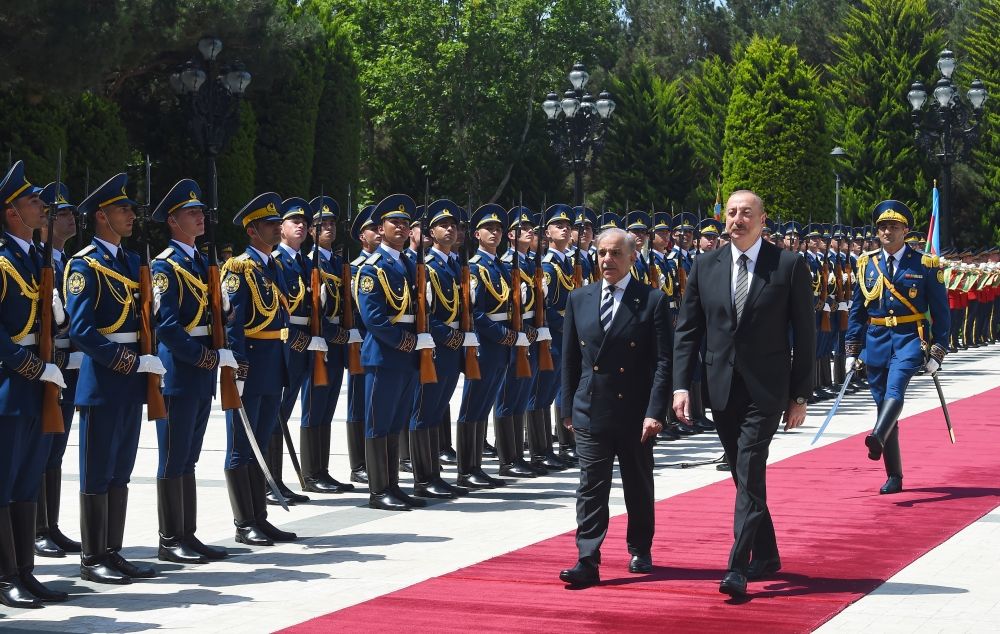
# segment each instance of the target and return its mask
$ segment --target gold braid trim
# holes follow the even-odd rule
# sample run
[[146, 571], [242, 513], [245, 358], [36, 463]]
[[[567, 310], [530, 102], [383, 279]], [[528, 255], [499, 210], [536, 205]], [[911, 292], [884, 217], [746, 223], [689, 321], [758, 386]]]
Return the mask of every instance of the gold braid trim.
[[[122, 307], [122, 311], [116, 321], [110, 326], [103, 328], [98, 328], [98, 332], [103, 335], [114, 333], [118, 331], [127, 318], [129, 312], [134, 306], [133, 291], [139, 290], [139, 284], [122, 274], [101, 264], [98, 260], [84, 255], [83, 259], [98, 277], [98, 294], [94, 304], [100, 303], [100, 289], [105, 285], [111, 295]], [[116, 281], [124, 287], [124, 293], [117, 290], [111, 281]], [[99, 281], [102, 276], [106, 280], [103, 284]]]
[[299, 278], [298, 293], [291, 298], [291, 303], [286, 301], [289, 314], [293, 314], [300, 304], [305, 296], [305, 285], [301, 276]]
[[0, 301], [5, 297], [7, 286], [6, 277], [10, 276], [20, 289], [22, 294], [30, 301], [31, 307], [29, 315], [26, 323], [20, 332], [12, 336], [11, 340], [16, 343], [23, 339], [31, 332], [32, 328], [35, 324], [38, 308], [39, 286], [33, 279], [33, 284], [29, 284], [20, 274], [11, 262], [6, 258], [0, 256], [0, 269], [5, 274], [1, 276], [3, 279], [3, 296], [0, 296]]
[[378, 267], [373, 267], [385, 295], [387, 306], [393, 310], [397, 311], [395, 316], [390, 319], [390, 322], [394, 324], [405, 314], [410, 304], [410, 294], [409, 285], [404, 282], [402, 294], [397, 296], [392, 290], [384, 270]]
[[526, 303], [522, 305], [522, 312], [526, 312], [532, 309], [535, 303], [534, 282], [534, 278], [526, 274], [523, 268], [519, 268], [521, 278], [521, 282], [526, 284], [529, 291], [527, 294], [530, 298]]
[[341, 309], [340, 305], [341, 301], [341, 292], [342, 282], [341, 277], [324, 271], [320, 268], [321, 279], [326, 286], [328, 291], [327, 296], [327, 301], [333, 301], [333, 308], [331, 314], [335, 316], [341, 313]]
[[188, 271], [179, 264], [172, 260], [168, 259], [167, 262], [173, 267], [175, 274], [178, 279], [180, 293], [178, 303], [180, 305], [183, 295], [185, 286], [198, 303], [198, 310], [195, 316], [191, 322], [185, 326], [185, 330], [189, 332], [200, 323], [202, 317], [208, 306], [208, 286], [196, 276]]
[[491, 278], [485, 267], [480, 266], [478, 272], [479, 276], [483, 283], [482, 285], [497, 302], [499, 304], [492, 310], [488, 314], [494, 314], [502, 309], [506, 310], [506, 303], [510, 295], [510, 287], [502, 275], [499, 278], [501, 289], [498, 293], [493, 287]]
[[557, 262], [553, 262], [553, 269], [555, 270], [558, 282], [568, 291], [571, 291], [576, 287], [572, 277], [563, 273], [562, 268]]
[[[272, 289], [272, 303], [265, 305], [256, 281], [255, 271], [260, 268], [255, 261], [249, 258], [241, 259], [230, 258], [223, 266], [224, 273], [232, 273], [240, 275], [246, 280], [254, 308], [254, 315], [250, 316], [248, 325], [244, 323], [245, 335], [253, 335], [263, 330], [273, 321], [278, 311], [279, 302], [283, 297], [279, 290], [269, 279], [267, 283]], [[259, 314], [264, 320], [256, 326], [249, 327], [249, 323], [253, 322], [253, 317]]]
[[438, 275], [433, 267], [426, 267], [430, 277], [431, 286], [438, 301], [449, 314], [444, 321], [448, 323], [455, 321], [458, 314], [460, 299], [457, 283], [452, 282], [452, 300], [449, 301], [445, 295]]
[[856, 268], [861, 274], [857, 276], [858, 283], [865, 300], [866, 307], [873, 301], [881, 297], [884, 289], [884, 278], [877, 265], [878, 260], [878, 256], [871, 262], [879, 274], [876, 280], [870, 288], [866, 286], [866, 270], [869, 259], [868, 253], [863, 253], [858, 258]]

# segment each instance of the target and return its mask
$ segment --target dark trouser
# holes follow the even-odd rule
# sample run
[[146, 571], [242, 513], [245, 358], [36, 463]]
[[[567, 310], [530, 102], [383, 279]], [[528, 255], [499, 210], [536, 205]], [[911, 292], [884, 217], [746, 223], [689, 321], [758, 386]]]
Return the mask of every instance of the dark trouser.
[[764, 413], [752, 401], [741, 375], [734, 371], [728, 406], [723, 411], [713, 410], [713, 417], [737, 490], [734, 518], [734, 542], [728, 564], [729, 570], [745, 572], [752, 556], [756, 559], [769, 559], [778, 555], [774, 526], [766, 503], [766, 466], [771, 440], [778, 427], [782, 413]]
[[142, 419], [142, 404], [123, 403], [81, 407], [79, 428], [80, 440], [80, 493], [96, 494], [107, 493], [109, 489], [124, 487], [128, 484], [135, 462]]
[[169, 418], [156, 421], [159, 455], [157, 479], [171, 479], [195, 472], [195, 467], [200, 455], [213, 402], [211, 398], [199, 399], [180, 396], [166, 396], [165, 400]]
[[580, 558], [598, 566], [600, 562], [600, 547], [606, 535], [609, 521], [609, 502], [615, 458], [618, 457], [628, 519], [627, 543], [630, 554], [649, 554], [654, 532], [653, 442], [639, 443], [640, 435], [638, 426], [627, 426], [627, 429], [595, 433], [580, 429], [576, 430], [576, 445], [580, 469], [580, 479], [577, 491], [577, 525], [576, 540]]

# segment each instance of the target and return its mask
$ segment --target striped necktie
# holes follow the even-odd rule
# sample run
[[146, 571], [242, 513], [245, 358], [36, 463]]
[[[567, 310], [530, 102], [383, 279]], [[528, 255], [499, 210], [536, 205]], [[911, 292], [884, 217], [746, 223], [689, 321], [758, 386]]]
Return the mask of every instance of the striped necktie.
[[613, 285], [609, 285], [605, 290], [600, 311], [600, 319], [603, 331], [607, 332], [611, 324], [613, 316], [614, 300], [614, 294], [617, 288]]
[[734, 299], [734, 303], [737, 323], [739, 323], [744, 309], [748, 291], [748, 274], [747, 265], [748, 257], [744, 252], [738, 259], [738, 269]]

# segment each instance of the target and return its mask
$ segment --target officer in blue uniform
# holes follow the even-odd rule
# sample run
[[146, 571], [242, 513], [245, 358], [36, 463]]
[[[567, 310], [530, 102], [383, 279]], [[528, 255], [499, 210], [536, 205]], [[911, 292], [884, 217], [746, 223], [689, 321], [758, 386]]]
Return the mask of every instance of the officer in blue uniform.
[[[73, 404], [78, 372], [84, 354], [71, 350], [67, 329], [63, 327], [56, 333], [54, 362], [61, 368], [66, 385], [61, 394], [61, 406], [64, 428], [63, 434], [43, 435], [43, 442], [50, 441], [37, 503], [35, 555], [50, 557], [64, 557], [67, 552], [78, 553], [82, 550], [80, 543], [65, 536], [58, 525], [61, 502], [62, 474], [62, 462], [67, 445], [75, 409]], [[69, 200], [69, 191], [65, 184], [50, 183], [38, 194], [49, 209], [49, 213], [55, 214], [51, 236], [45, 235], [43, 242], [51, 241], [55, 286], [61, 301], [65, 302], [62, 287], [67, 260], [64, 250], [65, 242], [77, 233], [77, 209]]]
[[146, 398], [147, 372], [163, 376], [167, 370], [156, 355], [139, 355], [138, 334], [140, 327], [138, 302], [140, 257], [122, 247], [121, 240], [132, 235], [136, 203], [126, 195], [127, 175], [122, 172], [98, 187], [79, 206], [79, 212], [92, 217], [95, 235], [91, 243], [73, 256], [69, 262], [65, 283], [71, 342], [85, 354], [79, 372], [75, 401], [80, 413], [80, 468], [82, 557], [81, 578], [99, 583], [126, 584], [134, 578], [148, 578], [157, 575], [154, 568], [129, 562], [120, 555], [125, 523], [129, 481], [137, 452], [143, 406]]
[[40, 601], [65, 601], [68, 594], [47, 589], [33, 576], [36, 509], [36, 502], [50, 443], [42, 434], [42, 384], [47, 381], [65, 389], [62, 373], [55, 363], [43, 363], [39, 356], [38, 310], [52, 310], [55, 321], [61, 321], [54, 297], [38, 297], [43, 257], [32, 241], [32, 233], [46, 224], [46, 211], [38, 189], [25, 179], [23, 162], [17, 160], [0, 183], [0, 203], [3, 232], [0, 236], [0, 371], [0, 544], [0, 602], [9, 607], [24, 608], [42, 607]]
[[[267, 457], [269, 469], [284, 497], [292, 503], [307, 502], [309, 497], [291, 491], [282, 481], [282, 465], [284, 452], [282, 427], [287, 426], [296, 402], [300, 398], [302, 387], [309, 369], [312, 352], [327, 352], [329, 347], [323, 336], [311, 336], [310, 324], [312, 318], [311, 261], [302, 250], [314, 213], [308, 202], [301, 198], [293, 197], [282, 201], [281, 241], [272, 253], [284, 280], [284, 286], [289, 305], [289, 335], [292, 340], [308, 337], [305, 351], [294, 347], [286, 347], [286, 365], [289, 375], [289, 383], [283, 391], [279, 412], [280, 426], [275, 429], [268, 447]], [[353, 485], [337, 483], [333, 485], [314, 480], [305, 482], [305, 490], [320, 493], [338, 493], [353, 489]], [[301, 448], [304, 463], [308, 461], [304, 456], [316, 454], [320, 437], [315, 432], [300, 432], [301, 440], [307, 444]], [[269, 490], [267, 496], [268, 503], [279, 504]], [[329, 331], [330, 322], [324, 322], [322, 331]], [[310, 462], [310, 472], [319, 466]], [[309, 419], [302, 419], [303, 427]]]
[[686, 280], [686, 275], [690, 273], [694, 258], [693, 254], [695, 247], [693, 243], [694, 233], [698, 219], [695, 215], [689, 212], [683, 212], [674, 216], [673, 221], [674, 249], [679, 271], [683, 271], [682, 277]]
[[347, 365], [346, 344], [351, 334], [341, 326], [343, 311], [342, 294], [344, 290], [343, 265], [341, 257], [332, 251], [336, 238], [339, 205], [332, 197], [315, 197], [309, 204], [313, 211], [311, 226], [312, 236], [319, 249], [310, 249], [308, 266], [310, 270], [318, 268], [321, 280], [323, 315], [319, 317], [324, 320], [323, 332], [329, 349], [324, 357], [328, 382], [325, 386], [313, 385], [313, 367], [316, 355], [310, 354], [300, 395], [302, 418], [300, 432], [301, 464], [307, 491], [322, 493], [337, 493], [353, 490], [353, 485], [337, 481], [329, 474], [332, 422], [339, 399], [345, 369]]
[[647, 261], [641, 252], [648, 239], [651, 226], [651, 220], [649, 214], [643, 211], [634, 210], [628, 213], [625, 220], [626, 230], [634, 236], [636, 243], [636, 251], [639, 255], [630, 272], [633, 278], [645, 285], [650, 285], [650, 273]]
[[362, 363], [365, 367], [366, 435], [366, 463], [370, 488], [369, 506], [380, 510], [406, 510], [425, 505], [424, 501], [405, 494], [399, 487], [399, 434], [408, 427], [419, 386], [419, 356], [416, 351], [436, 347], [430, 333], [417, 334], [415, 327], [415, 265], [402, 252], [406, 247], [411, 222], [416, 206], [411, 198], [403, 194], [393, 194], [384, 199], [372, 210], [371, 217], [382, 238], [381, 244], [361, 268], [357, 282], [360, 313], [367, 330], [362, 348]]
[[461, 331], [461, 268], [452, 251], [458, 236], [458, 227], [465, 213], [454, 201], [442, 199], [429, 204], [426, 214], [432, 246], [425, 255], [429, 330], [436, 345], [434, 362], [438, 382], [421, 385], [418, 389], [408, 430], [410, 453], [414, 477], [414, 494], [419, 497], [450, 499], [468, 493], [465, 488], [451, 485], [441, 478], [439, 429], [444, 421], [462, 369], [463, 354], [466, 347], [478, 347], [477, 333]]
[[591, 258], [591, 251], [594, 235], [594, 229], [597, 224], [595, 212], [590, 207], [578, 206], [573, 208], [574, 219], [571, 237], [571, 243], [567, 253], [572, 259], [575, 267], [577, 251], [581, 252], [580, 260], [583, 276], [583, 285], [591, 283], [595, 278], [594, 262]]
[[158, 559], [179, 563], [200, 563], [228, 556], [224, 549], [205, 545], [196, 537], [197, 507], [195, 472], [215, 395], [219, 367], [239, 368], [231, 349], [213, 350], [210, 330], [211, 316], [208, 265], [194, 241], [205, 232], [205, 215], [200, 188], [194, 180], [184, 179], [175, 184], [154, 210], [152, 220], [166, 224], [171, 237], [170, 243], [150, 264], [154, 293], [154, 310], [157, 320], [158, 355], [167, 370], [163, 391], [169, 417], [156, 421], [159, 452], [157, 475], [157, 499], [159, 526]]
[[[271, 252], [280, 240], [282, 201], [276, 193], [268, 192], [257, 196], [237, 213], [232, 222], [246, 231], [250, 244], [244, 253], [227, 261], [222, 270], [222, 290], [228, 295], [232, 313], [226, 327], [229, 345], [240, 362], [237, 379], [248, 424], [259, 447], [266, 457], [279, 414], [282, 391], [289, 383], [287, 346], [303, 355], [310, 341], [309, 335], [298, 331], [292, 335], [289, 328], [289, 307], [283, 275]], [[236, 528], [235, 541], [251, 545], [272, 545], [276, 541], [293, 541], [297, 535], [278, 529], [267, 520], [266, 487], [265, 477], [252, 452], [240, 411], [226, 411], [227, 449], [225, 463], [225, 475]]]
[[471, 215], [470, 226], [479, 245], [477, 252], [469, 261], [473, 302], [473, 319], [480, 344], [479, 353], [480, 381], [465, 381], [457, 425], [458, 457], [458, 485], [473, 489], [491, 488], [505, 486], [506, 481], [489, 476], [482, 469], [482, 448], [485, 442], [487, 420], [509, 365], [513, 360], [513, 345], [530, 346], [527, 336], [512, 329], [510, 318], [512, 281], [499, 260], [497, 250], [507, 224], [507, 212], [497, 204], [490, 203], [480, 207]]
[[871, 460], [883, 458], [888, 479], [880, 490], [881, 495], [902, 491], [902, 468], [897, 421], [902, 411], [906, 389], [911, 378], [922, 368], [932, 375], [938, 370], [945, 356], [950, 322], [947, 295], [937, 257], [925, 254], [905, 245], [903, 239], [907, 230], [913, 223], [912, 213], [905, 204], [895, 200], [885, 200], [874, 207], [873, 220], [882, 248], [861, 254], [858, 261], [857, 276], [846, 339], [847, 366], [852, 368], [859, 357], [867, 369], [869, 385], [878, 410], [878, 416], [873, 431], [865, 440]]
[[[352, 482], [368, 484], [368, 477], [366, 468], [365, 429], [366, 411], [365, 388], [365, 374], [348, 375], [347, 400], [347, 417], [346, 421], [348, 456]], [[371, 256], [380, 244], [381, 238], [370, 216], [375, 206], [369, 204], [354, 218], [350, 230], [351, 238], [361, 244], [361, 253], [350, 262], [351, 280], [351, 291], [354, 297], [353, 308], [354, 329], [349, 335], [348, 345], [355, 343], [362, 344], [367, 331], [360, 314], [358, 303], [358, 284], [360, 270], [367, 258]]]

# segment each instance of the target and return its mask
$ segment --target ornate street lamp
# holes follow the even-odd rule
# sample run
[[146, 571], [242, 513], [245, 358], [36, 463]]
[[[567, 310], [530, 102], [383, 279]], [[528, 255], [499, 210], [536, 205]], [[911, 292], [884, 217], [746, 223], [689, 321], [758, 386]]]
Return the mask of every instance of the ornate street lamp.
[[949, 50], [943, 50], [940, 55], [937, 66], [941, 75], [931, 92], [932, 100], [928, 100], [928, 91], [920, 81], [915, 81], [905, 96], [910, 105], [916, 144], [941, 170], [940, 211], [940, 242], [943, 247], [952, 245], [950, 196], [951, 192], [951, 168], [954, 163], [967, 160], [980, 135], [979, 124], [982, 117], [983, 106], [988, 96], [986, 88], [979, 79], [974, 80], [963, 98], [952, 80], [957, 63], [953, 53]]
[[576, 63], [567, 76], [572, 87], [565, 91], [560, 99], [556, 92], [550, 92], [542, 104], [542, 109], [546, 116], [553, 147], [574, 174], [574, 205], [583, 205], [583, 178], [585, 170], [592, 167], [604, 148], [604, 139], [610, 119], [616, 105], [609, 92], [603, 90], [596, 99], [590, 92], [584, 92], [590, 77], [582, 63]]

